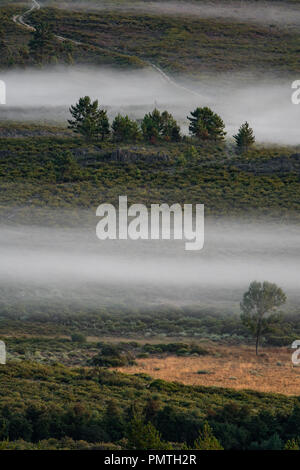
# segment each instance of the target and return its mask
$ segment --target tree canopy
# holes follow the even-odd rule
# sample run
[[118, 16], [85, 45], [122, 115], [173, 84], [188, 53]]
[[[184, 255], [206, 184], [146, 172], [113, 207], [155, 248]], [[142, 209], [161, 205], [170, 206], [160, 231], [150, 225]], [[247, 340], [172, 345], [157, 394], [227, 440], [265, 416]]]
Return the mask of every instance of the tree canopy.
[[98, 100], [92, 101], [88, 95], [79, 99], [78, 103], [70, 108], [70, 112], [73, 118], [72, 120], [68, 120], [69, 126], [67, 126], [76, 133], [81, 134], [87, 142], [91, 141], [94, 139], [99, 138], [103, 141], [109, 134], [109, 121], [107, 115], [107, 111], [99, 108]]
[[225, 130], [225, 125], [223, 121], [219, 115], [215, 113], [208, 107], [198, 107], [186, 118], [190, 121], [189, 130], [190, 134], [195, 137], [201, 140], [211, 140], [216, 141], [223, 140], [226, 134]]
[[149, 113], [144, 116], [141, 126], [143, 134], [145, 139], [150, 141], [154, 143], [159, 140], [174, 141], [176, 142], [180, 140], [180, 128], [175, 120], [171, 114], [166, 111], [160, 113], [159, 109], [154, 109], [152, 113]]
[[[279, 321], [281, 317], [275, 312], [277, 308], [286, 302], [286, 295], [277, 285], [266, 281], [262, 283], [261, 282], [253, 281], [250, 285], [248, 291], [244, 294], [243, 299], [240, 305], [242, 310], [241, 319], [244, 324], [256, 338], [256, 354], [258, 354], [258, 347], [261, 334], [269, 328], [271, 324]], [[270, 314], [268, 317], [264, 316], [268, 313]]]

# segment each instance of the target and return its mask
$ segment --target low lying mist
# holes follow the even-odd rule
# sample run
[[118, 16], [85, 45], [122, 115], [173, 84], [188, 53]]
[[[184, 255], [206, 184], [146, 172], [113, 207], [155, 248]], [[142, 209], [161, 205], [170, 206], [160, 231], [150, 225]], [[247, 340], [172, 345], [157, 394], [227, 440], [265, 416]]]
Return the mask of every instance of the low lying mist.
[[184, 241], [157, 241], [100, 241], [96, 237], [94, 228], [51, 228], [32, 226], [0, 226], [0, 267], [1, 301], [11, 304], [22, 302], [73, 302], [86, 308], [108, 304], [145, 305], [173, 304], [178, 306], [196, 304], [200, 306], [209, 305], [221, 309], [237, 309], [242, 295], [252, 280], [275, 282], [287, 292], [290, 306], [299, 300], [299, 257], [300, 249], [299, 228], [292, 225], [262, 224], [210, 220], [206, 222], [204, 250], [192, 252], [184, 251]]
[[109, 112], [110, 118], [120, 112], [136, 119], [142, 119], [143, 115], [157, 107], [162, 110], [167, 109], [172, 112], [181, 125], [183, 131], [187, 133], [187, 115], [198, 106], [210, 106], [223, 117], [229, 137], [236, 132], [241, 123], [247, 120], [254, 129], [257, 141], [264, 142], [296, 145], [300, 142], [299, 127], [300, 107], [291, 103], [292, 88], [290, 80], [276, 80], [269, 77], [262, 79], [229, 76], [205, 77], [196, 82], [183, 77], [168, 79], [151, 67], [137, 71], [128, 71], [105, 68], [53, 67], [42, 71], [34, 70], [8, 71], [0, 74], [7, 86], [7, 105], [1, 107], [1, 120], [7, 120], [47, 122], [51, 121], [65, 123], [69, 116], [68, 108], [82, 96], [89, 95], [100, 102]]

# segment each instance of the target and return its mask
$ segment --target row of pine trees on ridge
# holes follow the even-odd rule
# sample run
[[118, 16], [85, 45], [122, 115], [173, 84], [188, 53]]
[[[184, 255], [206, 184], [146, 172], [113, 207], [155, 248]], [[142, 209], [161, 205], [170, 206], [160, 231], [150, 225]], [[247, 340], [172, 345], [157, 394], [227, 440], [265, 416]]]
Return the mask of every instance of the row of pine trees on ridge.
[[[130, 142], [135, 143], [139, 141], [144, 140], [154, 144], [162, 141], [171, 142], [178, 142], [182, 140], [181, 130], [179, 125], [172, 115], [166, 111], [161, 112], [156, 108], [150, 113], [146, 114], [140, 123], [125, 116], [118, 114], [110, 125], [106, 110], [99, 108], [98, 100], [92, 101], [88, 95], [79, 99], [78, 103], [70, 107], [70, 112], [73, 119], [68, 120], [68, 127], [81, 136], [88, 142], [99, 140], [103, 141], [111, 137], [114, 142]], [[224, 140], [226, 135], [224, 122], [220, 116], [208, 107], [197, 107], [187, 118], [189, 121], [189, 134], [200, 141], [206, 141], [219, 142]], [[241, 153], [246, 152], [255, 142], [254, 132], [246, 121], [233, 137], [235, 141], [237, 151]]]

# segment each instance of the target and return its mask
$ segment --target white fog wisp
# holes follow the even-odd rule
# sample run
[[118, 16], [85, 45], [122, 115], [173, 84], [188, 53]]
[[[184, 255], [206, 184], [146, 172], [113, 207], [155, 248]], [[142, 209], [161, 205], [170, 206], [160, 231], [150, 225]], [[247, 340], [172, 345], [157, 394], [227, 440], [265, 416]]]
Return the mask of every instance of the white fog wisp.
[[[119, 112], [126, 114], [135, 119], [142, 119], [145, 113], [151, 111], [156, 107], [162, 110], [166, 109], [172, 112], [181, 125], [183, 131], [187, 132], [188, 123], [186, 116], [198, 106], [208, 106], [220, 114], [225, 123], [228, 136], [232, 136], [243, 122], [248, 121], [253, 129], [258, 142], [293, 145], [300, 144], [299, 129], [300, 107], [291, 102], [292, 90], [290, 80], [276, 80], [269, 76], [264, 79], [248, 80], [233, 75], [229, 78], [221, 75], [217, 77], [192, 82], [186, 78], [180, 77], [181, 88], [175, 87], [152, 69], [144, 69], [137, 71], [112, 70], [106, 67], [99, 68], [85, 67], [50, 67], [44, 71], [30, 70], [2, 72], [1, 78], [6, 82], [7, 104], [2, 109], [1, 119], [17, 120], [46, 121], [65, 123], [69, 117], [69, 106], [78, 101], [79, 97], [89, 94], [92, 99], [98, 99], [100, 104], [107, 108], [111, 119]], [[195, 90], [196, 96], [189, 93], [190, 88]]]
[[[55, 288], [59, 296], [67, 297], [67, 292], [73, 288], [72, 300], [84, 293], [87, 307], [103, 291], [114, 290], [115, 300], [121, 302], [130, 297], [140, 298], [141, 303], [156, 302], [158, 294], [162, 302], [174, 301], [180, 304], [188, 304], [195, 301], [202, 303], [204, 297], [212, 302], [221, 302], [229, 297], [233, 301], [254, 280], [275, 282], [285, 289], [291, 299], [296, 298], [299, 291], [299, 255], [300, 251], [299, 230], [297, 226], [288, 226], [264, 225], [224, 222], [220, 227], [219, 223], [211, 221], [207, 224], [204, 250], [197, 252], [185, 252], [183, 241], [98, 241], [93, 230], [85, 229], [63, 229], [23, 226], [2, 226], [0, 233], [0, 277], [1, 285], [13, 286], [17, 296], [19, 284], [37, 292], [37, 298], [43, 299], [47, 290]], [[23, 295], [26, 301], [26, 288]], [[180, 299], [176, 298], [180, 291]]]

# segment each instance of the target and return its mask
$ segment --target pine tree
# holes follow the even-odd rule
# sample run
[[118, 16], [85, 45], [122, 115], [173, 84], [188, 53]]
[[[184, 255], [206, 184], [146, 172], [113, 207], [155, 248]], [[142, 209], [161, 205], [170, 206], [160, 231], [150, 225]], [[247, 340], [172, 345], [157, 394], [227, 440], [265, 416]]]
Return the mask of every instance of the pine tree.
[[195, 137], [201, 140], [209, 140], [218, 141], [223, 140], [226, 134], [225, 130], [225, 125], [223, 121], [219, 115], [213, 112], [210, 108], [206, 107], [201, 108], [197, 107], [194, 111], [190, 113], [191, 117], [188, 116], [187, 118], [190, 122], [189, 129], [190, 134]]
[[135, 416], [129, 425], [128, 438], [128, 449], [145, 450], [155, 450], [166, 449], [166, 445], [161, 440], [159, 433], [152, 423], [144, 424], [143, 420], [139, 417]]
[[113, 140], [117, 142], [137, 142], [140, 138], [140, 132], [138, 126], [138, 124], [127, 116], [121, 116], [119, 113], [115, 118], [112, 124], [112, 128]]
[[223, 450], [223, 448], [219, 442], [214, 436], [211, 428], [207, 422], [205, 422], [204, 424], [203, 431], [199, 433], [201, 434], [199, 436], [194, 443], [193, 449], [196, 450]]
[[233, 136], [236, 142], [237, 152], [242, 153], [247, 152], [251, 146], [255, 143], [255, 139], [253, 131], [250, 127], [247, 121], [245, 123], [241, 125], [237, 134]]
[[284, 447], [284, 450], [298, 450], [299, 452], [300, 448], [299, 445], [299, 441], [295, 439], [292, 439], [287, 441]]
[[161, 115], [161, 122], [162, 128], [161, 133], [165, 140], [177, 142], [180, 141], [180, 128], [176, 121], [171, 114], [166, 111], [164, 111]]
[[145, 139], [150, 141], [154, 143], [159, 140], [175, 141], [176, 142], [181, 139], [180, 134], [180, 128], [175, 120], [171, 114], [166, 111], [162, 113], [158, 110], [154, 109], [152, 113], [149, 113], [145, 115], [141, 125], [142, 131]]
[[144, 116], [141, 126], [143, 134], [145, 139], [150, 141], [154, 143], [158, 140], [161, 134], [162, 128], [161, 118], [160, 113], [157, 109], [154, 109], [152, 113], [149, 113]]
[[109, 134], [109, 123], [107, 115], [107, 111], [99, 109], [98, 104], [98, 99], [92, 102], [89, 95], [79, 99], [78, 103], [70, 108], [70, 112], [74, 120], [68, 120], [69, 126], [67, 126], [76, 133], [81, 134], [87, 142], [100, 138], [103, 141]]

